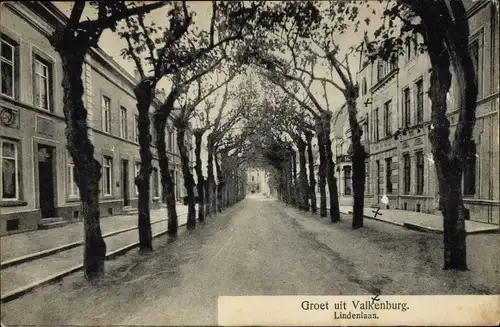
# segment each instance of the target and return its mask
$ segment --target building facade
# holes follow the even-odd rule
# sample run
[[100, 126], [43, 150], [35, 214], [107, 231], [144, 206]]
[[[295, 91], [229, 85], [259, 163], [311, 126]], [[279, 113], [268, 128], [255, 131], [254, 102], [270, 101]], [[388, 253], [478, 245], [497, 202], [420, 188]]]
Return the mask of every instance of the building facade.
[[[36, 229], [47, 218], [61, 217], [68, 220], [80, 219], [79, 191], [74, 180], [74, 165], [66, 147], [63, 100], [61, 60], [46, 37], [53, 32], [56, 22], [66, 22], [66, 17], [51, 2], [35, 2], [24, 4], [20, 2], [10, 2], [1, 4], [1, 61], [0, 108], [1, 114], [0, 129], [1, 153], [0, 235]], [[84, 103], [88, 111], [89, 134], [95, 148], [95, 157], [102, 165], [100, 200], [101, 217], [122, 213], [129, 208], [137, 206], [138, 193], [133, 180], [138, 172], [140, 162], [138, 141], [136, 103], [133, 90], [136, 80], [100, 49], [89, 51], [86, 58], [82, 76], [84, 87]], [[171, 165], [171, 172], [175, 179], [177, 200], [183, 196], [182, 176], [174, 130], [170, 122], [167, 133], [167, 143]], [[151, 177], [151, 190], [152, 208], [159, 208], [163, 199], [156, 151], [153, 147], [155, 158], [153, 164], [155, 168]], [[158, 105], [162, 99], [157, 99], [153, 105]]]
[[[439, 214], [438, 207], [439, 199], [436, 176], [429, 139], [431, 107], [431, 102], [427, 94], [430, 83], [430, 64], [427, 53], [420, 54], [410, 42], [406, 47], [405, 55], [399, 58], [398, 63], [388, 63], [380, 61], [371, 64], [361, 61], [357, 79], [360, 86], [360, 96], [358, 100], [358, 114], [361, 122], [365, 121], [369, 124], [363, 124], [364, 136], [370, 155], [368, 162], [365, 201], [366, 205], [379, 205], [383, 194], [387, 195], [389, 202], [387, 208]], [[471, 220], [499, 224], [499, 134], [498, 112], [499, 108], [499, 63], [498, 10], [493, 2], [485, 1], [465, 1], [470, 29], [470, 47], [475, 63], [479, 86], [475, 125], [464, 172], [463, 185], [464, 203], [470, 211]], [[453, 138], [458, 118], [456, 82], [455, 77], [448, 96], [448, 111], [447, 115], [451, 125], [449, 138]], [[342, 155], [337, 155], [337, 166], [350, 166], [345, 145], [338, 149]], [[349, 132], [340, 122], [335, 128], [343, 133], [338, 139], [348, 139]]]
[[258, 168], [247, 168], [247, 193], [256, 193], [269, 192], [269, 188], [267, 185], [267, 174], [265, 170]]

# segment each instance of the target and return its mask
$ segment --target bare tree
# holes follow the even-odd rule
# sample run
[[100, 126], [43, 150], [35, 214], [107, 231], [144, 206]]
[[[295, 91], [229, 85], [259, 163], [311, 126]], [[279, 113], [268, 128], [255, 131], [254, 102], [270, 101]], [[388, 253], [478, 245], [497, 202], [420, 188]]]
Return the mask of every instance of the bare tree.
[[214, 86], [211, 80], [204, 83], [203, 79], [210, 73], [215, 71], [217, 74], [217, 70], [225, 58], [225, 55], [219, 59], [215, 59], [215, 63], [202, 66], [196, 69], [190, 68], [190, 71], [195, 71], [196, 81], [191, 77], [186, 80], [196, 82], [197, 87], [194, 96], [189, 95], [190, 85], [181, 81], [184, 78], [177, 78], [175, 87], [179, 87], [179, 83], [183, 85], [184, 93], [179, 97], [180, 109], [178, 114], [174, 121], [174, 125], [177, 131], [177, 141], [181, 157], [184, 177], [184, 184], [187, 191], [188, 215], [187, 228], [194, 228], [196, 224], [196, 220], [194, 192], [194, 179], [190, 170], [188, 153], [185, 144], [185, 133], [189, 125], [189, 121], [194, 118], [196, 112], [196, 108], [209, 97], [223, 86], [228, 84], [236, 75], [236, 71], [231, 69], [227, 77], [221, 81], [216, 81]]
[[[182, 5], [175, 3], [169, 13], [170, 23], [167, 30], [159, 37], [155, 39], [154, 34], [162, 30], [153, 23], [148, 25], [143, 14], [135, 18], [131, 17], [126, 20], [126, 26], [123, 26], [119, 35], [127, 41], [127, 48], [123, 49], [122, 54], [125, 58], [132, 59], [141, 79], [134, 88], [134, 92], [137, 102], [136, 106], [138, 113], [138, 137], [141, 161], [139, 174], [135, 179], [139, 195], [138, 204], [138, 219], [139, 245], [141, 251], [152, 251], [152, 235], [150, 221], [150, 176], [153, 170], [152, 163], [153, 155], [150, 147], [152, 138], [150, 131], [150, 107], [153, 101], [158, 82], [165, 76], [172, 73], [177, 67], [178, 63], [172, 62], [174, 58], [168, 51], [185, 35], [192, 22], [192, 15], [188, 11], [186, 1], [182, 1]], [[149, 74], [144, 68], [151, 65], [152, 70]], [[157, 48], [158, 43], [163, 43], [162, 48]], [[146, 59], [142, 59], [144, 53], [148, 53]]]
[[82, 79], [84, 59], [91, 48], [97, 48], [100, 37], [103, 31], [107, 29], [115, 30], [117, 22], [132, 16], [146, 13], [163, 6], [161, 2], [152, 3], [147, 5], [137, 6], [132, 2], [128, 5], [124, 2], [93, 2], [89, 4], [97, 10], [97, 18], [93, 20], [89, 19], [81, 21], [83, 12], [87, 4], [86, 2], [74, 2], [68, 21], [57, 25], [55, 31], [48, 37], [50, 42], [61, 58], [63, 75], [62, 86], [64, 93], [63, 108], [66, 125], [67, 148], [72, 157], [76, 172], [76, 183], [80, 191], [82, 214], [84, 218], [85, 242], [83, 266], [85, 277], [89, 279], [101, 276], [104, 272], [104, 262], [106, 251], [106, 246], [102, 236], [99, 220], [100, 215], [99, 206], [99, 183], [101, 176], [101, 165], [94, 157], [94, 147], [88, 136], [87, 111], [82, 100], [84, 89]]
[[[428, 95], [432, 102], [430, 128], [430, 139], [437, 176], [440, 199], [440, 208], [443, 216], [444, 238], [444, 269], [467, 270], [465, 221], [469, 214], [463, 203], [461, 183], [466, 155], [470, 144], [476, 117], [476, 105], [478, 88], [475, 66], [469, 48], [469, 31], [468, 18], [462, 1], [437, 0], [430, 7], [419, 1], [408, 0], [399, 0], [398, 4], [383, 11], [386, 18], [383, 25], [375, 32], [376, 42], [367, 42], [368, 52], [385, 59], [403, 53], [402, 48], [408, 40], [408, 32], [423, 35], [424, 43], [419, 45], [420, 51], [428, 53], [432, 69]], [[458, 104], [459, 116], [452, 143], [450, 139], [450, 123], [446, 115], [447, 109], [446, 97], [450, 89], [452, 79], [451, 68], [453, 68], [458, 84]], [[398, 19], [403, 23], [397, 27], [392, 21]], [[400, 33], [392, 32], [399, 27]]]

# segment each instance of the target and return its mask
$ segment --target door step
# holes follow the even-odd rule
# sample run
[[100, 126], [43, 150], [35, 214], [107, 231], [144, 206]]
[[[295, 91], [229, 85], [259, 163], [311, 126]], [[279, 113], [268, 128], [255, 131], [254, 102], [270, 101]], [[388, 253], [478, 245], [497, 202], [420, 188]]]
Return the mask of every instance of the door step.
[[130, 206], [125, 206], [127, 207], [123, 207], [122, 212], [122, 214], [127, 215], [133, 215], [138, 213], [138, 212], [137, 208], [134, 208]]
[[64, 226], [71, 223], [72, 222], [61, 217], [53, 217], [51, 218], [43, 218], [39, 225], [38, 224], [39, 229], [50, 229]]

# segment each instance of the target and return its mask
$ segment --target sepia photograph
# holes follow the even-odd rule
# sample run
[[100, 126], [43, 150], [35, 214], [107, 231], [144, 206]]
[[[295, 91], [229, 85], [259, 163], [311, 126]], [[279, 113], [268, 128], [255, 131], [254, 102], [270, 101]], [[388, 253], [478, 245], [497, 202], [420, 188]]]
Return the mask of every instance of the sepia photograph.
[[500, 326], [500, 82], [500, 2], [496, 0], [333, 0], [271, 1], [1, 1], [0, 8], [0, 326]]

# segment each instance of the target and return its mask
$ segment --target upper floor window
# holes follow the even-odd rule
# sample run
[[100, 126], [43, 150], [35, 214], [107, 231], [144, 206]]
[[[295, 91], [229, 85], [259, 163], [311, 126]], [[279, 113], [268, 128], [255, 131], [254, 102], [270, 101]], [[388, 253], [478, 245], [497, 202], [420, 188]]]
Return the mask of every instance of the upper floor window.
[[378, 60], [377, 63], [377, 80], [379, 80], [383, 78], [385, 74], [384, 69], [384, 62], [382, 60]]
[[176, 147], [175, 144], [175, 130], [174, 130], [170, 132], [169, 133], [169, 140], [170, 144], [169, 145], [169, 149], [171, 152], [175, 152]]
[[411, 106], [410, 91], [410, 87], [409, 89], [408, 87], [404, 89], [403, 94], [403, 126], [407, 128], [411, 125]]
[[379, 108], [376, 108], [374, 114], [374, 133], [375, 141], [379, 141], [380, 137], [379, 130], [379, 123], [380, 125], [379, 118]]
[[407, 62], [417, 55], [418, 51], [418, 42], [417, 37], [416, 35], [412, 35], [405, 40], [405, 57]]
[[39, 57], [40, 56], [35, 55], [34, 64], [34, 105], [39, 108], [46, 110], [50, 110], [50, 96], [51, 74], [51, 68], [50, 64]]
[[423, 86], [423, 79], [420, 79], [420, 80], [416, 82], [416, 123], [419, 124], [423, 123], [424, 117], [423, 119], [424, 113], [424, 98], [423, 93], [424, 95]]
[[128, 130], [127, 121], [127, 109], [122, 106], [121, 108], [120, 106], [120, 137], [126, 139], [128, 138], [127, 128]]
[[110, 99], [105, 96], [102, 96], [101, 104], [102, 112], [102, 127], [103, 131], [109, 133], [111, 129], [111, 115], [110, 111], [111, 107], [110, 103]]
[[1, 73], [0, 86], [0, 90], [1, 94], [14, 98], [15, 82], [15, 50], [16, 46], [12, 41], [5, 39], [2, 35], [1, 44], [0, 67]]
[[0, 139], [1, 147], [1, 159], [0, 163], [1, 181], [1, 200], [19, 200], [19, 175], [20, 177], [19, 168], [20, 170], [18, 159], [18, 143], [16, 142], [3, 139]]
[[377, 62], [377, 81], [381, 80], [382, 79], [398, 67], [395, 59], [392, 58], [387, 61], [386, 61], [379, 59]]
[[367, 85], [366, 78], [363, 77], [362, 82], [362, 95], [365, 95], [367, 92]]
[[390, 136], [392, 132], [392, 101], [389, 101], [384, 104], [384, 128], [385, 136]]
[[482, 67], [482, 46], [483, 48], [482, 41], [482, 34], [479, 35], [481, 36], [476, 37], [470, 44], [469, 46], [470, 52], [477, 78], [478, 88], [478, 100], [482, 94], [482, 76], [483, 72]]

